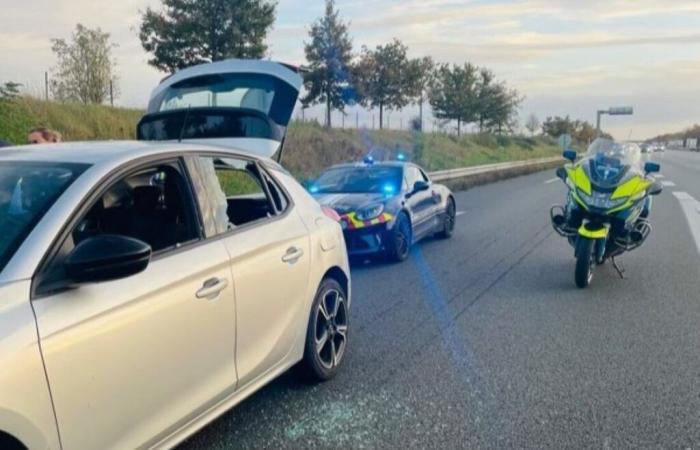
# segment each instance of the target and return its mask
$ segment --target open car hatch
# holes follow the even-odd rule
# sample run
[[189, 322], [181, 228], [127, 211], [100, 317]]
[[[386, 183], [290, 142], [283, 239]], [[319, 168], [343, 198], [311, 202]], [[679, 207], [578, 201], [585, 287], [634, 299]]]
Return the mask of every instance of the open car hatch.
[[280, 149], [293, 113], [302, 83], [302, 78], [296, 70], [290, 66], [271, 61], [230, 59], [186, 68], [165, 79], [154, 89], [149, 102], [147, 113], [138, 124], [137, 134], [138, 140], [195, 142], [237, 148], [264, 157], [271, 157]]

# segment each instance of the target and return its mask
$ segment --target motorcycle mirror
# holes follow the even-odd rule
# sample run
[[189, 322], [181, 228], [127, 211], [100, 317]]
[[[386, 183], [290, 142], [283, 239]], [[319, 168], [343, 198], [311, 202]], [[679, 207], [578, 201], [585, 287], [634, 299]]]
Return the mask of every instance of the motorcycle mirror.
[[652, 173], [656, 173], [660, 171], [660, 164], [651, 161], [647, 161], [645, 164], [644, 169], [647, 174]]
[[573, 162], [576, 160], [577, 155], [576, 151], [572, 150], [568, 149], [570, 150], [564, 150], [563, 155], [564, 158]]
[[556, 176], [562, 180], [565, 181], [567, 177], [568, 176], [565, 168], [561, 167], [558, 167], [556, 171]]

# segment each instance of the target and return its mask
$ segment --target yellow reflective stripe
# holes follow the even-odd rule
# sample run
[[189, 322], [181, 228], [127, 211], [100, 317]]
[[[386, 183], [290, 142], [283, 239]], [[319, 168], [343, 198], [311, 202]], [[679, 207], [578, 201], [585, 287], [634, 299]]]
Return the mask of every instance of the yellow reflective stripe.
[[634, 205], [634, 201], [633, 200], [629, 200], [622, 205], [611, 209], [606, 212], [606, 214], [611, 214], [619, 212], [629, 208], [633, 206]]
[[588, 230], [584, 224], [578, 230], [579, 235], [592, 239], [603, 239], [607, 237], [608, 232], [608, 228], [602, 228], [598, 230]]
[[356, 214], [354, 212], [347, 214], [347, 216], [352, 223], [355, 228], [360, 228], [364, 227], [364, 222], [358, 219], [357, 220]]
[[640, 177], [641, 176], [635, 176], [629, 180], [618, 187], [614, 192], [611, 198], [613, 200], [626, 197], [630, 197], [640, 193], [646, 190], [652, 183], [651, 181]]
[[373, 225], [375, 225], [381, 223], [380, 218], [378, 217], [373, 219], [369, 222]]
[[588, 195], [591, 195], [592, 189], [591, 183], [585, 171], [581, 165], [579, 165], [574, 168], [566, 168], [567, 172], [573, 183], [576, 187], [584, 192]]
[[572, 195], [577, 202], [578, 203], [586, 210], [588, 210], [589, 209], [585, 202], [581, 199], [575, 191], [571, 191]]

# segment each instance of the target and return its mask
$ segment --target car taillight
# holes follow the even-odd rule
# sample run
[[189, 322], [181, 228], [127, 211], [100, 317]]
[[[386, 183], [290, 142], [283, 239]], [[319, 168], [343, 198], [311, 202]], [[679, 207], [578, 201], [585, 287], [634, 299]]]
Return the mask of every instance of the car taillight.
[[331, 219], [337, 222], [341, 222], [341, 218], [339, 214], [332, 208], [326, 206], [322, 206], [322, 210], [325, 215]]

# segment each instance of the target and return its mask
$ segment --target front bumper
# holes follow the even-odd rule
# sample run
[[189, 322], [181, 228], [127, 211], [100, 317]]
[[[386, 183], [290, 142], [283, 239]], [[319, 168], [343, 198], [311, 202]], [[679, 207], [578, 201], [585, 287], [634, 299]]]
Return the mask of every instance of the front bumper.
[[386, 249], [385, 244], [387, 241], [388, 227], [385, 223], [353, 230], [347, 229], [343, 231], [348, 253], [351, 256], [358, 256], [376, 254]]

